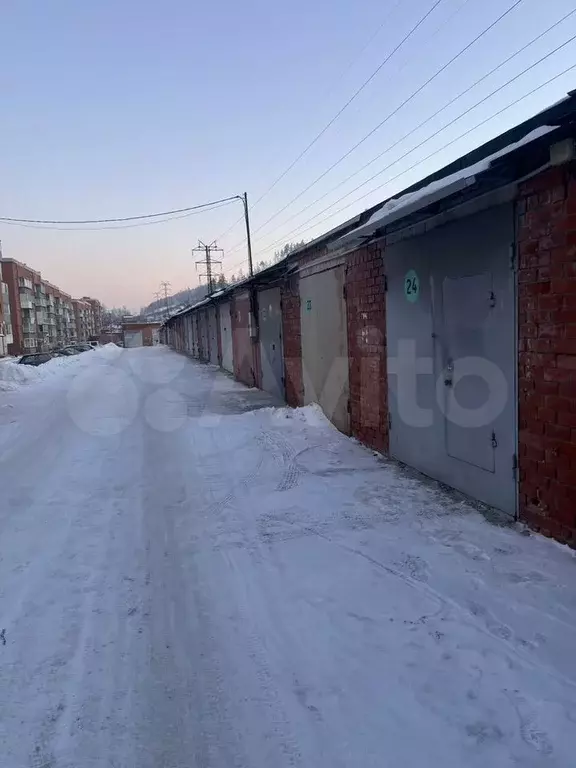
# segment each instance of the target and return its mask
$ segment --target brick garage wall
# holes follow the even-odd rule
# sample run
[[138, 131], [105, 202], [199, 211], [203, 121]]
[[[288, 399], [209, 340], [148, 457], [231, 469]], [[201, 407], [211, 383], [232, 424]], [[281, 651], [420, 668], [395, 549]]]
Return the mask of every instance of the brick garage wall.
[[302, 363], [299, 280], [298, 276], [293, 276], [282, 285], [281, 296], [283, 349], [285, 369], [285, 394], [287, 404], [293, 407], [298, 407], [303, 404], [304, 394]]
[[522, 184], [518, 203], [519, 319], [519, 517], [536, 530], [576, 546], [576, 164], [572, 164], [551, 169]]
[[350, 390], [350, 418], [352, 434], [362, 442], [380, 451], [388, 452], [388, 421], [386, 351], [385, 300], [385, 275], [382, 244], [361, 248], [349, 256], [346, 271], [346, 289]]

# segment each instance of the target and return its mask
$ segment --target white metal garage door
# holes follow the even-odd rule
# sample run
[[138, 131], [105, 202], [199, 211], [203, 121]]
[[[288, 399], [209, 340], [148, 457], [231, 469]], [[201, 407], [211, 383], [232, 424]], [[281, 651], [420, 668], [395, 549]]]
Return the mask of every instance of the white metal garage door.
[[143, 336], [142, 331], [124, 331], [124, 344], [126, 348], [137, 347], [143, 346]]
[[307, 268], [302, 274], [300, 281], [302, 353], [304, 400], [306, 404], [317, 402], [336, 427], [345, 433], [349, 433], [349, 372], [346, 309], [344, 295], [344, 266], [337, 267], [314, 273], [314, 267]]

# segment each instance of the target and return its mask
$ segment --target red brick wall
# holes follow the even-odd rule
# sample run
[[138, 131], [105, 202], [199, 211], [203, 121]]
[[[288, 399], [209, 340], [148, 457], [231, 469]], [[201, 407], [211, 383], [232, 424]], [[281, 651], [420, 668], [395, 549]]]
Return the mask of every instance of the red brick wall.
[[352, 434], [364, 443], [380, 451], [388, 451], [388, 416], [387, 393], [385, 303], [385, 282], [383, 253], [381, 248], [375, 245], [358, 250], [349, 256], [346, 273], [346, 287], [350, 392], [350, 417]]
[[576, 546], [576, 164], [546, 170], [522, 185], [518, 202], [519, 318], [519, 468], [520, 518], [543, 533]]
[[287, 404], [293, 407], [298, 407], [303, 404], [304, 394], [302, 363], [299, 281], [298, 276], [293, 276], [283, 284], [281, 293], [282, 313], [282, 324], [283, 348], [285, 368], [285, 392]]

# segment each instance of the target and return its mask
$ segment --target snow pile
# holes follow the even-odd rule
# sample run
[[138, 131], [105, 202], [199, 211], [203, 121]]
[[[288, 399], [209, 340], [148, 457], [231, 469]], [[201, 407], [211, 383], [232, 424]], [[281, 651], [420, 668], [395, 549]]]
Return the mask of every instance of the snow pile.
[[112, 362], [124, 351], [114, 344], [108, 344], [98, 348], [93, 352], [87, 352], [67, 357], [57, 357], [39, 366], [22, 365], [12, 361], [6, 361], [0, 367], [0, 391], [14, 391], [25, 385], [37, 383], [62, 375], [65, 371], [76, 372], [81, 367], [87, 366], [96, 361]]
[[30, 383], [39, 381], [43, 378], [37, 367], [22, 365], [9, 361], [0, 366], [0, 391], [12, 391], [17, 389], [21, 386]]
[[303, 407], [295, 408], [277, 408], [261, 409], [259, 413], [263, 411], [270, 413], [272, 421], [283, 422], [287, 420], [303, 423], [310, 427], [319, 427], [331, 429], [335, 429], [332, 424], [327, 418], [319, 405], [315, 403]]

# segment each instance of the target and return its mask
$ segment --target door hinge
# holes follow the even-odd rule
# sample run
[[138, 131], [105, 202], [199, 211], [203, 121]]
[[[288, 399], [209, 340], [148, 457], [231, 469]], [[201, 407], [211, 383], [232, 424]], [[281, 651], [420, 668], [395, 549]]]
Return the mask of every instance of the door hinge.
[[498, 442], [494, 431], [492, 431], [491, 440], [491, 444], [494, 449], [497, 448], [498, 444]]
[[512, 474], [514, 479], [518, 478], [517, 477], [518, 469], [518, 458], [516, 453], [514, 453], [512, 459]]
[[516, 248], [514, 243], [513, 242], [510, 246], [510, 267], [511, 271], [515, 272], [516, 270]]
[[347, 296], [346, 286], [344, 285], [342, 289], [342, 292], [344, 300], [346, 300]]
[[350, 414], [351, 412], [351, 403], [350, 398], [348, 398], [347, 403], [347, 413]]
[[390, 432], [392, 425], [392, 421], [391, 414], [388, 414], [388, 428]]
[[383, 277], [383, 290], [385, 293], [388, 292], [388, 279], [386, 275], [384, 276]]
[[489, 302], [490, 309], [491, 308], [495, 308], [496, 306], [496, 297], [493, 291], [490, 291]]

